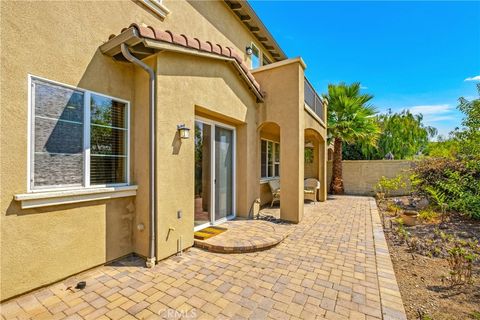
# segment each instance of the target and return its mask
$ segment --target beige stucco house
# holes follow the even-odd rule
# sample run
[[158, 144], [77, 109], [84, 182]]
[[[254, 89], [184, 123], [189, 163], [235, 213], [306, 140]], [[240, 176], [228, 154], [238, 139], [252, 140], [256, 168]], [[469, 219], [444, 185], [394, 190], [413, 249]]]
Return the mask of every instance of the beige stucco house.
[[272, 199], [268, 180], [280, 179], [281, 189], [280, 209], [282, 218], [294, 222], [302, 220], [304, 200], [304, 179], [311, 177], [320, 180], [319, 200], [326, 200], [326, 107], [304, 76], [306, 66], [302, 58], [288, 58], [248, 4], [234, 0], [214, 1], [127, 0], [84, 3], [80, 1], [28, 2], [1, 1], [1, 199], [1, 301], [132, 253], [145, 257], [148, 266], [194, 244], [194, 230], [232, 218], [247, 218]]

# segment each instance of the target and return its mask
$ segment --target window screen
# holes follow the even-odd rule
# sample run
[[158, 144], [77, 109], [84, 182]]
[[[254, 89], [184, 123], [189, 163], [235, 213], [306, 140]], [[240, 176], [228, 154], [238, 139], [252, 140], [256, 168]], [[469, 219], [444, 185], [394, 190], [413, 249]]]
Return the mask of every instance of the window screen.
[[126, 164], [127, 154], [126, 146], [127, 128], [125, 111], [126, 105], [108, 98], [91, 94], [91, 126], [90, 131], [91, 135], [90, 142], [91, 153], [90, 172], [90, 184], [124, 183], [126, 176]]

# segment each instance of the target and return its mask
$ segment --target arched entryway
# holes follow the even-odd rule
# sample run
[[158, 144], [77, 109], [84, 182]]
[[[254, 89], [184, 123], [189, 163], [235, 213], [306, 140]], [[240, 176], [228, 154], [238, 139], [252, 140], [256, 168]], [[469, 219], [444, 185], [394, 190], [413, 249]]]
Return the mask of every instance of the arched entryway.
[[264, 122], [258, 129], [258, 133], [259, 139], [258, 144], [258, 152], [259, 156], [258, 163], [258, 169], [260, 180], [260, 205], [279, 205], [278, 199], [274, 199], [274, 194], [271, 189], [280, 183], [281, 144], [280, 139], [280, 126], [273, 122]]
[[326, 192], [327, 188], [326, 183], [326, 156], [327, 158], [326, 142], [320, 133], [314, 129], [310, 128], [306, 128], [304, 135], [305, 142], [304, 147], [304, 179], [314, 178], [320, 182], [320, 188], [317, 192], [315, 200], [326, 201]]

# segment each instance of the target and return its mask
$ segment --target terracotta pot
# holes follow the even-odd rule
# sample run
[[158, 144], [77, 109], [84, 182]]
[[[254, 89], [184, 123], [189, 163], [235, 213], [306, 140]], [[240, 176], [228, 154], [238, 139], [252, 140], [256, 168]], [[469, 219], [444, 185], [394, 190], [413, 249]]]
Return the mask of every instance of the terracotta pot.
[[405, 210], [401, 216], [402, 219], [404, 224], [408, 226], [415, 226], [417, 221], [418, 216], [418, 212], [417, 211]]

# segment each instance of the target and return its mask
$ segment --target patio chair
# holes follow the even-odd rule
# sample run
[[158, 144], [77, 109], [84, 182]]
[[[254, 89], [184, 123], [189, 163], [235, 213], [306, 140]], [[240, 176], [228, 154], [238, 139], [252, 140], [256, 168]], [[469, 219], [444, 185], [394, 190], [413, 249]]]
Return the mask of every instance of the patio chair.
[[268, 183], [271, 190], [272, 198], [271, 206], [272, 208], [275, 201], [280, 201], [280, 181], [278, 180], [269, 180]]
[[317, 192], [320, 188], [320, 182], [316, 179], [312, 178], [308, 178], [304, 180], [304, 199], [312, 200], [315, 204], [317, 201]]

